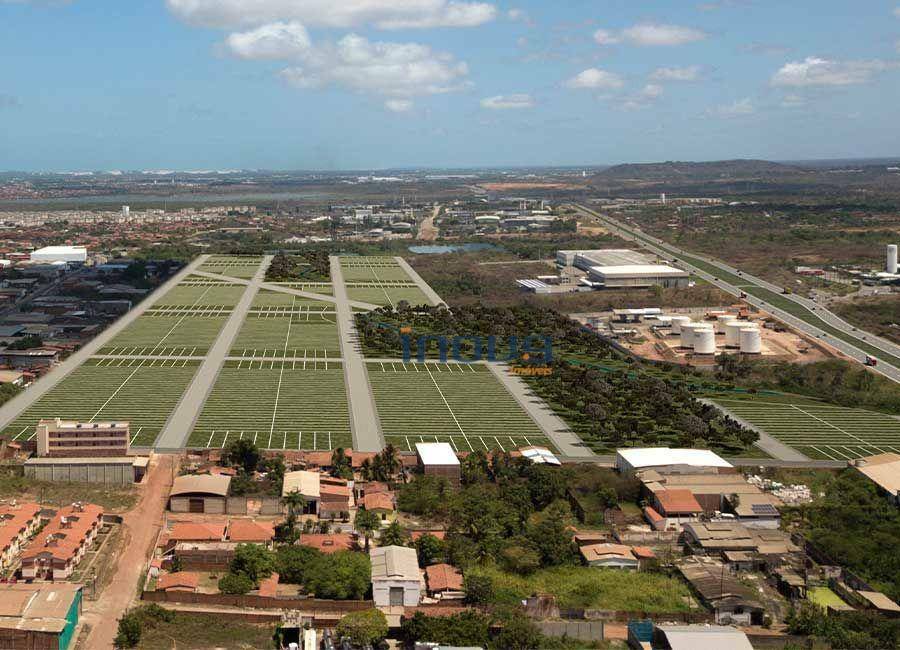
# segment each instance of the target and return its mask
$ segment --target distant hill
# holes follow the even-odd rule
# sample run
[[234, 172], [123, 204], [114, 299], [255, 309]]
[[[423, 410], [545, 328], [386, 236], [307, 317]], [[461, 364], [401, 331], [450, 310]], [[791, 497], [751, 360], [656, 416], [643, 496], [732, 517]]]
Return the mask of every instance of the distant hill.
[[768, 177], [780, 177], [802, 173], [803, 169], [790, 165], [760, 160], [749, 160], [740, 159], [735, 160], [704, 162], [691, 162], [671, 161], [656, 163], [616, 165], [600, 172], [593, 177], [594, 182], [602, 184], [615, 181], [662, 182], [706, 181]]

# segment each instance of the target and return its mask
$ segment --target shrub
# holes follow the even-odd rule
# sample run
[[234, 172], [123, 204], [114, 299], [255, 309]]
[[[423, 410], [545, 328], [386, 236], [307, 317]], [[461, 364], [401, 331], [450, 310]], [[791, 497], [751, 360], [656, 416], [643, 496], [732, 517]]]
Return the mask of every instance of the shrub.
[[377, 609], [368, 610], [350, 613], [341, 618], [337, 625], [336, 632], [338, 638], [349, 638], [355, 646], [362, 646], [373, 645], [387, 636], [388, 630], [388, 624], [385, 615]]
[[228, 573], [219, 580], [218, 585], [219, 591], [224, 594], [241, 595], [245, 594], [251, 591], [255, 586], [252, 580], [244, 574]]

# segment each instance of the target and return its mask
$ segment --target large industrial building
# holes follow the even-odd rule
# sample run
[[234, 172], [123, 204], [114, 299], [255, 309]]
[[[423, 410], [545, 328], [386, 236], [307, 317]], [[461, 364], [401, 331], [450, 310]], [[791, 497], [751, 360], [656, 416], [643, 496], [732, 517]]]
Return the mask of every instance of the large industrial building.
[[561, 267], [571, 267], [585, 272], [586, 276], [581, 279], [580, 284], [595, 289], [618, 288], [637, 288], [655, 286], [670, 288], [687, 286], [689, 282], [689, 273], [669, 265], [657, 263], [656, 260], [636, 251], [625, 249], [602, 249], [600, 250], [562, 250], [557, 252], [557, 265]]
[[87, 259], [87, 251], [86, 247], [80, 246], [49, 246], [33, 251], [30, 255], [30, 261], [38, 263], [52, 263], [63, 262], [84, 263]]

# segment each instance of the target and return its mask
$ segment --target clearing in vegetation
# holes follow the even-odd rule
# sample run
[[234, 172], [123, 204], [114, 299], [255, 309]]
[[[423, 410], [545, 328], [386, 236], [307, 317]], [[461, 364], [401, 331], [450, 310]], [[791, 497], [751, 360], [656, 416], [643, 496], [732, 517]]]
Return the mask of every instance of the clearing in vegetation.
[[1, 434], [15, 440], [28, 440], [34, 436], [34, 427], [40, 419], [57, 417], [85, 422], [102, 421], [127, 421], [131, 423], [132, 444], [139, 446], [152, 445], [199, 366], [198, 362], [179, 362], [173, 367], [160, 367], [147, 360], [130, 360], [134, 365], [113, 366], [99, 365], [102, 361], [93, 359], [75, 370], [14, 420]]
[[367, 367], [385, 439], [405, 450], [413, 450], [416, 442], [446, 441], [459, 451], [500, 448], [506, 450], [533, 444], [554, 448], [535, 423], [483, 364], [376, 362], [369, 361]]
[[221, 371], [188, 441], [188, 446], [219, 448], [236, 437], [253, 439], [261, 448], [280, 449], [332, 449], [339, 446], [352, 447], [352, 442], [343, 371], [340, 363], [328, 362], [328, 370], [324, 369], [322, 362], [308, 364], [305, 370], [302, 362], [265, 362], [266, 369], [237, 367], [237, 362], [228, 362]]
[[811, 458], [833, 460], [846, 460], [888, 452], [900, 453], [900, 418], [872, 411], [821, 404], [800, 400], [795, 403], [784, 401], [769, 401], [762, 399], [737, 399], [715, 398], [715, 403], [745, 421]]

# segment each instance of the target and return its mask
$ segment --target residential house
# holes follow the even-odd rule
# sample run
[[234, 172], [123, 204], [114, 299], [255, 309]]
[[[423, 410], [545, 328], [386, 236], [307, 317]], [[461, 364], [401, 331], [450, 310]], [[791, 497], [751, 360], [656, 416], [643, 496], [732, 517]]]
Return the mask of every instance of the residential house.
[[49, 522], [27, 545], [21, 556], [21, 572], [23, 577], [27, 579], [39, 578], [44, 579], [63, 580], [68, 578], [93, 543], [102, 525], [103, 509], [97, 505], [76, 503], [58, 510]]
[[703, 509], [694, 497], [690, 490], [682, 489], [661, 489], [652, 494], [652, 505], [646, 509], [645, 514], [653, 527], [658, 530], [680, 530], [683, 524], [694, 521], [703, 513]]
[[363, 498], [360, 505], [368, 511], [376, 514], [384, 521], [392, 518], [395, 512], [394, 498], [391, 493], [379, 492], [368, 492]]
[[270, 521], [259, 521], [247, 519], [231, 519], [228, 525], [227, 532], [227, 540], [232, 542], [243, 543], [252, 543], [264, 545], [269, 545], [273, 542], [274, 536], [274, 523]]
[[583, 545], [579, 549], [583, 559], [588, 566], [596, 567], [638, 570], [639, 562], [629, 546], [609, 543]]
[[199, 585], [199, 574], [194, 572], [186, 571], [180, 571], [160, 575], [157, 582], [156, 591], [173, 592], [180, 592], [195, 593]]
[[415, 606], [419, 604], [424, 587], [415, 549], [401, 546], [386, 546], [372, 549], [370, 556], [373, 599], [376, 607], [401, 606]]
[[733, 627], [725, 626], [693, 625], [656, 625], [653, 630], [652, 647], [659, 650], [754, 650], [745, 633]]
[[464, 596], [463, 589], [463, 577], [461, 572], [455, 567], [449, 564], [443, 563], [429, 566], [425, 568], [425, 572], [427, 585], [427, 591], [430, 596], [443, 599], [446, 598], [461, 598]]
[[677, 565], [680, 572], [706, 605], [714, 611], [716, 624], [761, 625], [765, 611], [754, 590], [740, 582], [722, 563], [704, 558], [688, 558]]
[[11, 566], [23, 546], [39, 527], [41, 520], [40, 514], [42, 509], [38, 504], [30, 503], [17, 504], [0, 506], [0, 571], [4, 571]]

